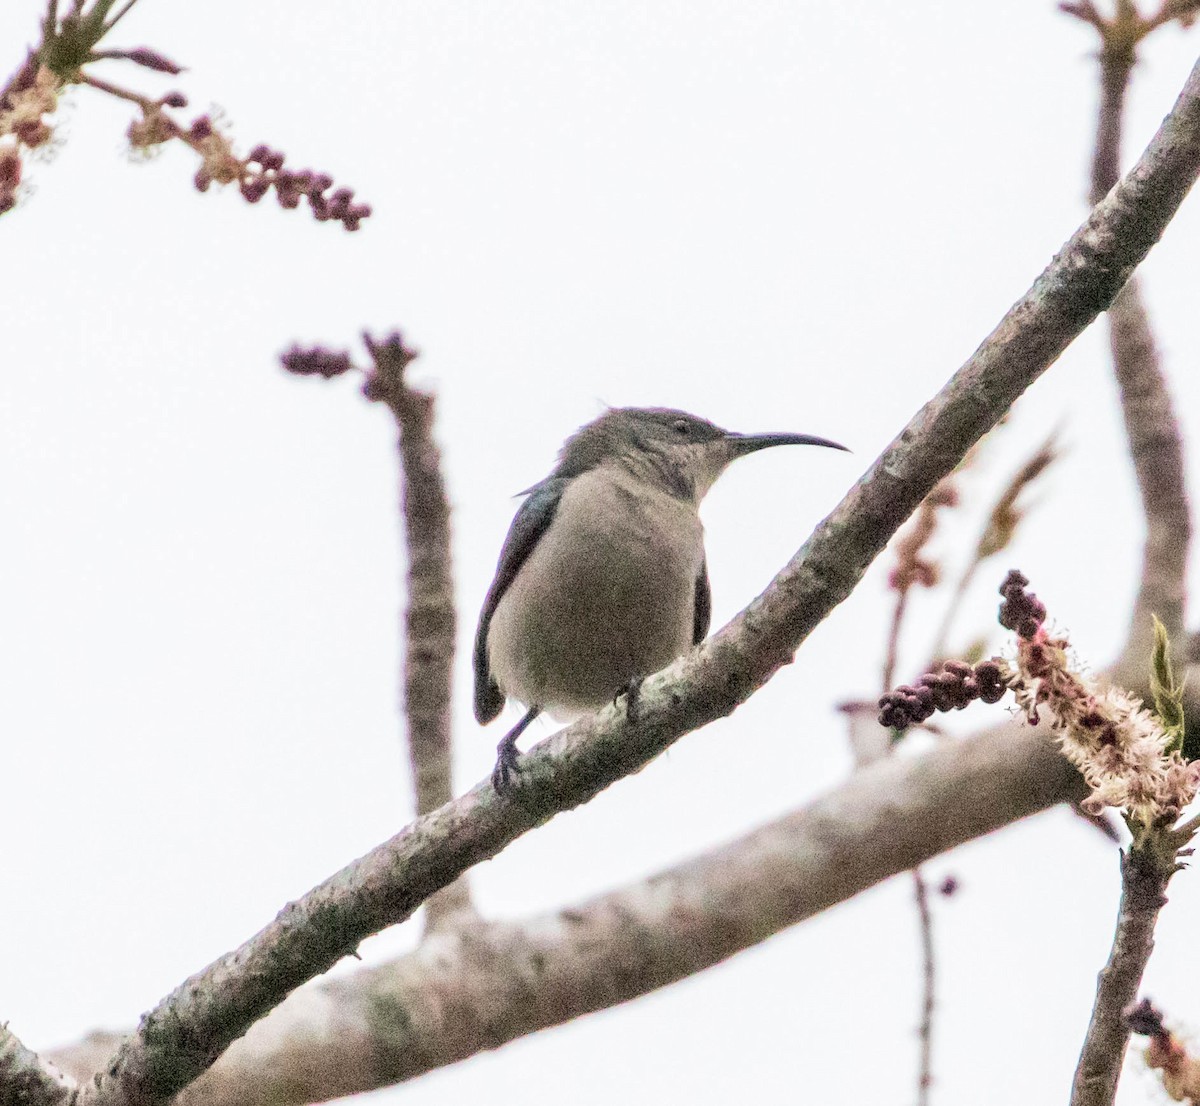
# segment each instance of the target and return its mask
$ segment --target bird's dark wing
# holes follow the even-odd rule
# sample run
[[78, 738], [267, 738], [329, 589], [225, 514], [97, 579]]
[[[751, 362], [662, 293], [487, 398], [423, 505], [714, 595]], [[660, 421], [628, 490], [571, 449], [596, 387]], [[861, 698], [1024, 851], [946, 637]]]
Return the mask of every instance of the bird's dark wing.
[[693, 643], [698, 644], [706, 638], [711, 622], [711, 589], [705, 560], [702, 562], [695, 586], [693, 636]]
[[516, 513], [501, 551], [495, 578], [485, 598], [478, 626], [474, 651], [474, 707], [477, 720], [482, 725], [494, 719], [502, 710], [506, 698], [490, 672], [487, 648], [487, 638], [491, 620], [500, 601], [520, 569], [552, 521], [568, 479], [551, 477], [530, 488], [528, 497]]

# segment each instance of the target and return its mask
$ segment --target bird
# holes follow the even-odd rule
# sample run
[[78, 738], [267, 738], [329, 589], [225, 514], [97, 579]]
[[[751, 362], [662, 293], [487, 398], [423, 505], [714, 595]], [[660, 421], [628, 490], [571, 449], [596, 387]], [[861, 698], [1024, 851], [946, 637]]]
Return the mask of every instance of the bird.
[[847, 450], [839, 443], [803, 433], [744, 434], [728, 431], [699, 416], [664, 407], [613, 407], [566, 438], [551, 474], [526, 490], [503, 544], [494, 578], [483, 601], [474, 647], [474, 712], [481, 726], [495, 720], [510, 697], [527, 707], [523, 718], [499, 741], [492, 783], [498, 793], [509, 788], [520, 768], [517, 739], [540, 713], [567, 722], [626, 695], [626, 714], [635, 719], [640, 682], [704, 640], [710, 625], [712, 600], [698, 505], [731, 461], [767, 447], [792, 444]]

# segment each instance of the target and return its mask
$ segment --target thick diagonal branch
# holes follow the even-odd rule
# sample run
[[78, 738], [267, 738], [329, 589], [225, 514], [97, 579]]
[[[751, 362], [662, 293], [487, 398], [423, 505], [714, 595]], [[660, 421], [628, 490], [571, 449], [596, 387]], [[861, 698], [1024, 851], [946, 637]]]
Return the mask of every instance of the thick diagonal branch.
[[[920, 757], [887, 759], [859, 773], [828, 795], [727, 845], [589, 902], [516, 923], [482, 923], [429, 936], [416, 951], [391, 963], [299, 992], [258, 1025], [179, 1098], [177, 1106], [298, 1106], [391, 1085], [519, 1037], [660, 988], [714, 964], [939, 852], [1087, 791], [1078, 776], [1039, 730], [1013, 722], [963, 742], [940, 747]], [[94, 1038], [54, 1054], [54, 1060], [85, 1080], [107, 1057]]]
[[487, 782], [420, 819], [289, 906], [263, 931], [177, 988], [150, 1012], [78, 1100], [91, 1106], [147, 1106], [165, 1102], [209, 1067], [231, 1043], [303, 982], [325, 971], [367, 936], [411, 916], [422, 901], [538, 824], [587, 800], [618, 779], [639, 769], [684, 734], [729, 713], [794, 658], [795, 650], [854, 586], [895, 531], [935, 485], [1110, 302], [1165, 228], [1200, 172], [1200, 70], [1197, 65], [1174, 108], [1130, 175], [1095, 209], [1034, 284], [936, 398], [923, 408], [760, 596], [716, 636], [644, 684], [638, 721], [630, 722], [624, 710], [610, 707], [543, 742], [525, 757], [522, 786], [499, 797]]
[[[405, 650], [403, 709], [407, 723], [408, 747], [418, 815], [425, 815], [451, 799], [451, 694], [456, 622], [451, 565], [450, 520], [439, 451], [432, 437], [435, 403], [433, 394], [412, 388], [404, 371], [415, 357], [396, 333], [383, 341], [365, 340], [374, 363], [363, 388], [368, 397], [386, 403], [398, 424], [402, 495], [401, 510], [408, 562], [407, 585], [408, 602], [402, 634]], [[425, 905], [428, 926], [432, 927], [471, 905], [465, 878], [436, 893]]]
[[31, 1051], [4, 1025], [0, 1023], [0, 1106], [63, 1106], [76, 1088], [74, 1081]]

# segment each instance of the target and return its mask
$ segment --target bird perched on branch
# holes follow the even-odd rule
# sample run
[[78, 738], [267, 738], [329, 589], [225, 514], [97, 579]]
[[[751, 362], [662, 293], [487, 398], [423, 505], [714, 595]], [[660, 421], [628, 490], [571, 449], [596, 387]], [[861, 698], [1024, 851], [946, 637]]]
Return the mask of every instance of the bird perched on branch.
[[804, 434], [776, 433], [748, 435], [727, 431], [699, 417], [667, 408], [613, 408], [566, 439], [551, 475], [530, 488], [511, 525], [480, 617], [474, 651], [475, 715], [482, 725], [495, 719], [509, 697], [527, 706], [526, 714], [500, 741], [492, 783], [502, 791], [519, 769], [516, 739], [543, 710], [564, 721], [592, 711], [626, 693], [627, 711], [634, 716], [640, 682], [704, 639], [710, 624], [710, 590], [698, 507], [702, 498], [731, 461], [769, 446], [800, 444], [846, 449], [835, 442]]

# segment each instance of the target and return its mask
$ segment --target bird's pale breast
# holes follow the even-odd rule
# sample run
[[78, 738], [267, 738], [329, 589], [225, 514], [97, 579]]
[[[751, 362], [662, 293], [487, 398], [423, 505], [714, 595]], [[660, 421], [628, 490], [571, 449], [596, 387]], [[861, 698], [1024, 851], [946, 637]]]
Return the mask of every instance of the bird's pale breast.
[[692, 646], [696, 580], [703, 561], [703, 530], [694, 505], [663, 492], [647, 490], [625, 474], [602, 468], [577, 477], [564, 493], [552, 523], [520, 569], [495, 611], [487, 638], [491, 670], [504, 693], [562, 718], [599, 708], [631, 680], [652, 674]]

